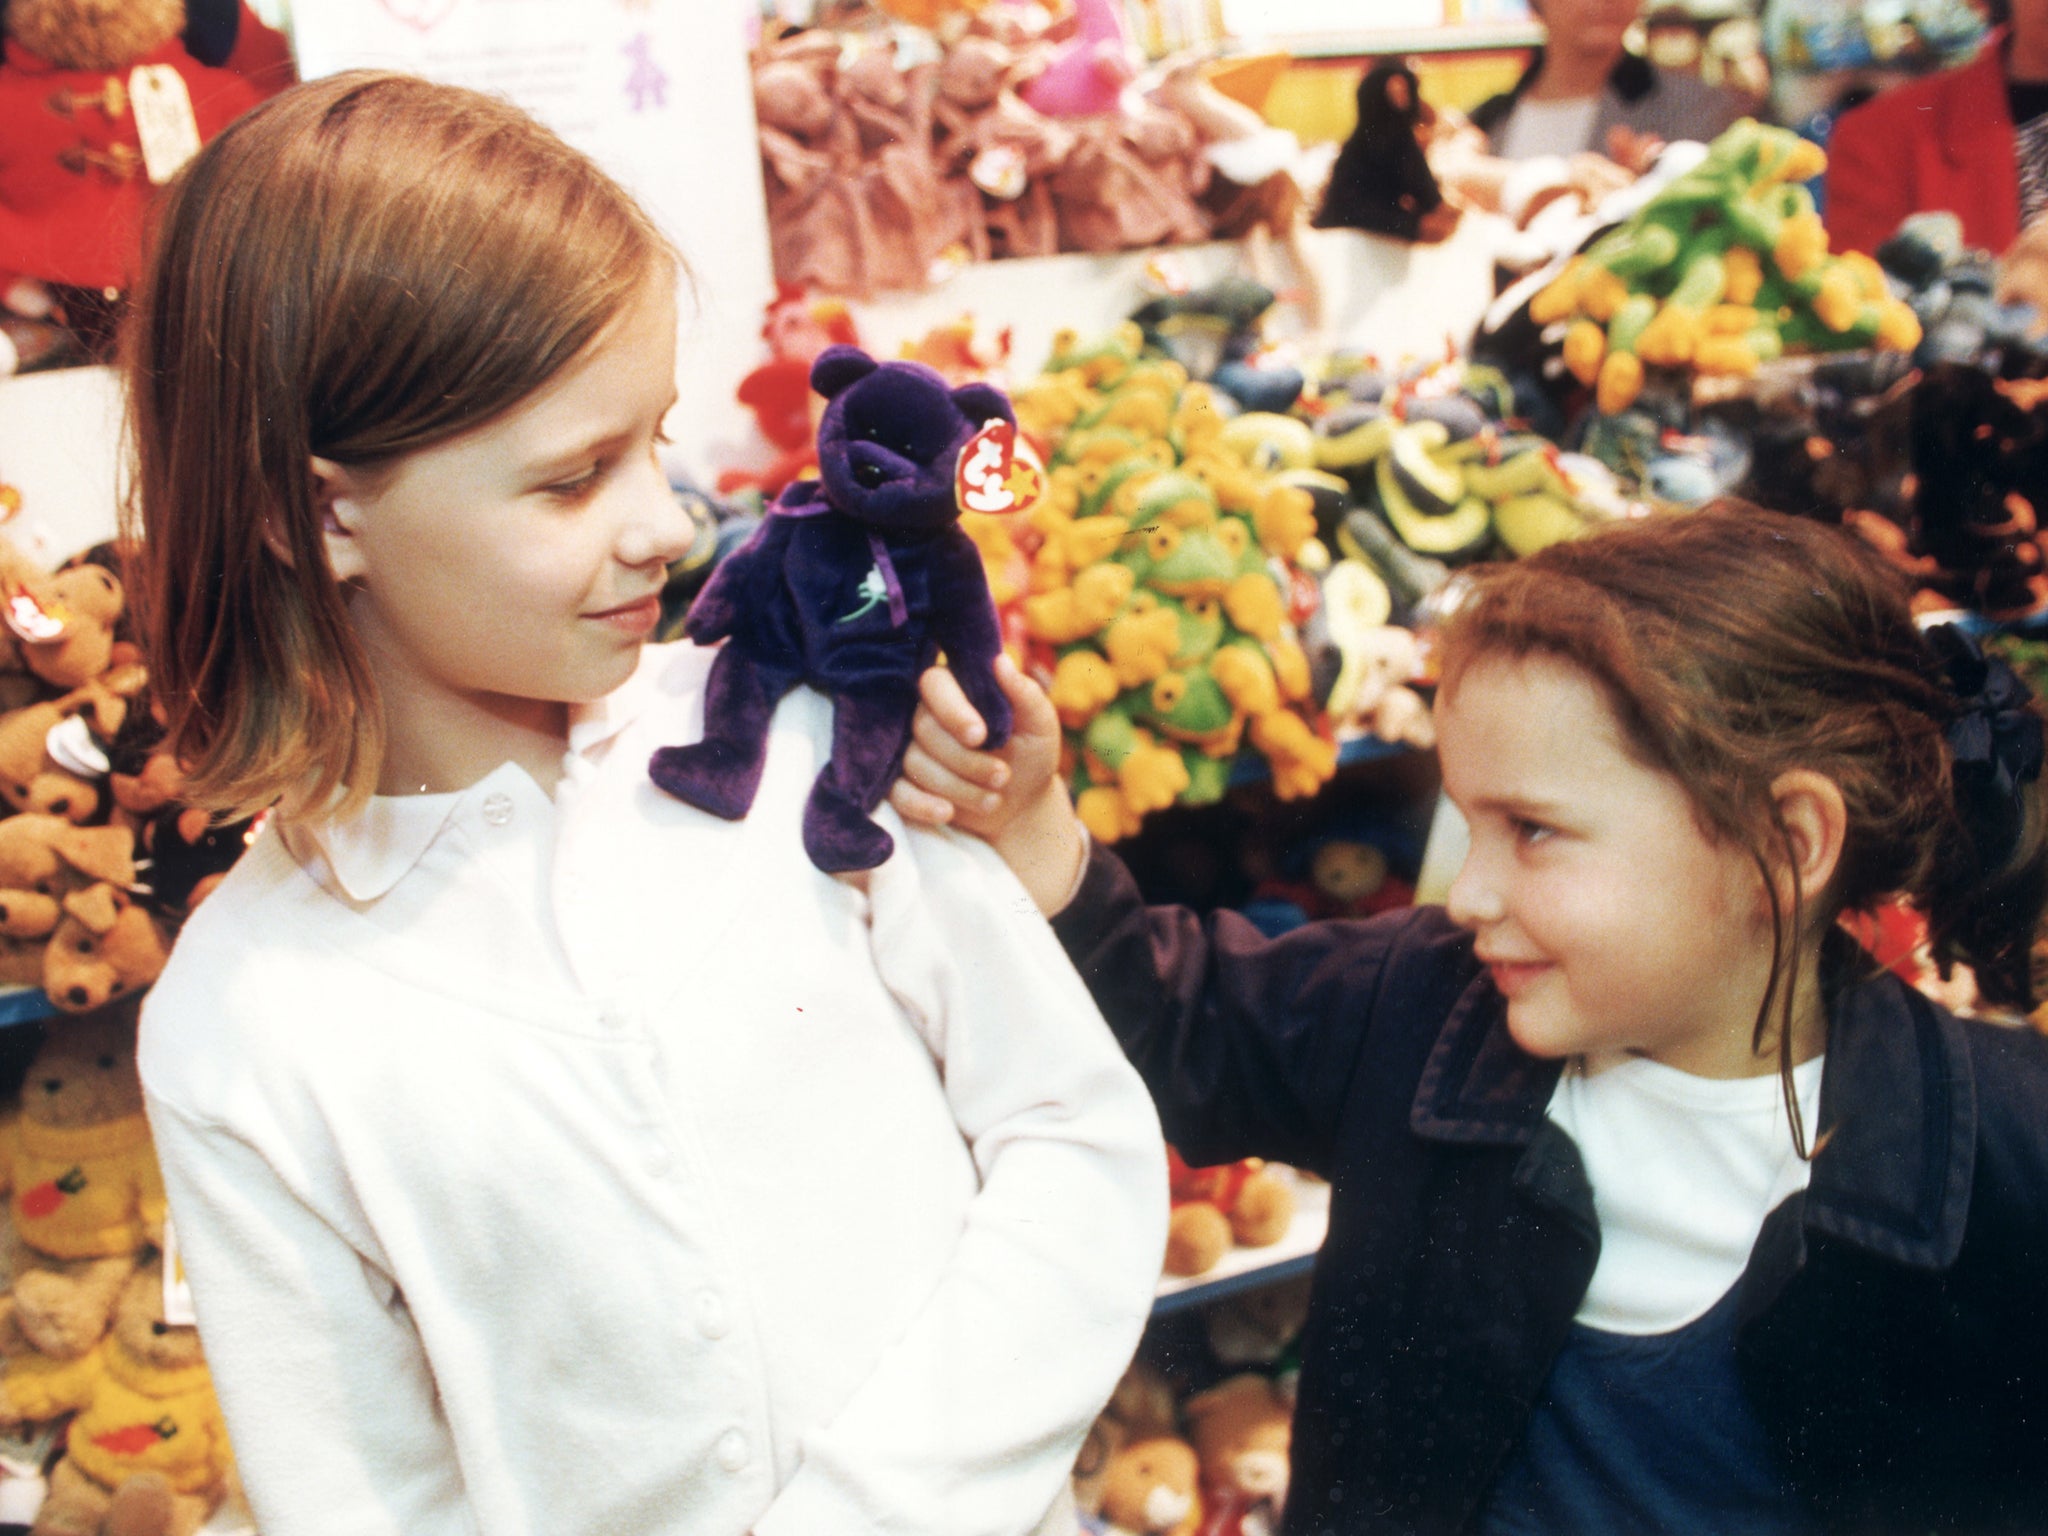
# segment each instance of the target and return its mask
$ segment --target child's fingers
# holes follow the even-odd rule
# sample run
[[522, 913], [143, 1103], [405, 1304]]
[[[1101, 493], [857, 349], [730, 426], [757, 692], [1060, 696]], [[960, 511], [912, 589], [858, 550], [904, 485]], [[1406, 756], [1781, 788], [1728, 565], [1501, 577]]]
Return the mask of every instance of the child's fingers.
[[[912, 750], [971, 794], [1001, 788], [1010, 778], [1010, 768], [1002, 758], [963, 742], [955, 730], [948, 727], [927, 703], [917, 708], [912, 721]], [[945, 793], [952, 785], [930, 784], [926, 786]], [[909, 758], [907, 754], [905, 772], [909, 771]]]
[[953, 818], [955, 807], [951, 801], [920, 788], [907, 777], [899, 777], [889, 791], [888, 800], [903, 818], [911, 824], [936, 827], [948, 824]]
[[[936, 755], [915, 739], [906, 750], [899, 780], [908, 782], [911, 787], [960, 807], [972, 810], [990, 810], [1000, 800], [996, 792], [1007, 777], [1007, 766], [985, 754], [965, 753], [943, 736], [956, 756], [950, 759]], [[974, 777], [960, 769], [977, 768], [993, 764], [993, 770]]]
[[1011, 703], [1015, 714], [1013, 733], [1019, 735], [1056, 737], [1060, 728], [1058, 715], [1045, 689], [1027, 675], [1005, 652], [998, 657], [993, 671], [998, 684]]
[[[919, 711], [921, 716], [927, 709], [943, 729], [968, 747], [978, 747], [987, 737], [986, 725], [951, 671], [944, 666], [932, 666], [920, 676], [919, 689], [924, 708]], [[1003, 661], [999, 661], [997, 674], [1000, 679]]]

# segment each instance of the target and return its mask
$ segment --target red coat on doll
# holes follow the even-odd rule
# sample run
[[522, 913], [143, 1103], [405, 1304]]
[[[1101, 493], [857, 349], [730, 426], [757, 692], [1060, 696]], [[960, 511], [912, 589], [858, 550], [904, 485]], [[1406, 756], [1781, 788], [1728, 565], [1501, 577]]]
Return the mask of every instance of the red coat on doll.
[[143, 210], [154, 189], [144, 164], [130, 89], [137, 66], [169, 66], [185, 84], [200, 140], [210, 139], [232, 119], [289, 80], [288, 67], [241, 70], [248, 61], [274, 65], [261, 46], [277, 35], [244, 12], [242, 34], [227, 64], [216, 68], [199, 62], [178, 36], [114, 68], [68, 68], [27, 47], [18, 35], [8, 41], [0, 77], [0, 281], [15, 275], [84, 288], [125, 288], [136, 267]]

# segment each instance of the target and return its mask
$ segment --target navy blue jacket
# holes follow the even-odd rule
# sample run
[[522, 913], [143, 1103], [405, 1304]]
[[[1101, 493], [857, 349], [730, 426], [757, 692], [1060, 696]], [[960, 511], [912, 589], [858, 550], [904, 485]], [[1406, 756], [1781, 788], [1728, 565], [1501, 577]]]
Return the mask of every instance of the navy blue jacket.
[[[1544, 1385], [1594, 1268], [1600, 1237], [1577, 1148], [1543, 1113], [1562, 1066], [1524, 1054], [1506, 1033], [1502, 1003], [1463, 935], [1437, 907], [1306, 927], [1269, 941], [1235, 914], [1146, 907], [1122, 863], [1098, 848], [1078, 894], [1054, 926], [1156, 1098], [1168, 1137], [1197, 1165], [1258, 1155], [1314, 1170], [1332, 1182], [1330, 1233], [1316, 1267], [1298, 1398], [1287, 1536], [1471, 1531]], [[2048, 1039], [1957, 1019], [1886, 975], [1842, 990], [1834, 1004], [1811, 1184], [1769, 1215], [1739, 1286], [1738, 1371], [1794, 1488], [1824, 1528], [1846, 1532], [2048, 1530]]]

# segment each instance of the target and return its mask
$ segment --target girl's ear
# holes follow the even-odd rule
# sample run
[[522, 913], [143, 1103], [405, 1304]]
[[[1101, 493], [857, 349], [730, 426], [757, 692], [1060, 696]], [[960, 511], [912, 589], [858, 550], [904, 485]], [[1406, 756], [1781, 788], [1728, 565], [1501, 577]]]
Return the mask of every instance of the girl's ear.
[[[315, 486], [315, 502], [330, 570], [335, 581], [342, 583], [363, 579], [367, 574], [367, 566], [357, 534], [361, 514], [356, 477], [347, 467], [314, 455], [309, 460]], [[274, 551], [290, 565], [289, 551], [279, 548], [281, 537], [273, 530], [267, 534]]]
[[1797, 769], [1779, 775], [1771, 784], [1772, 799], [1788, 837], [1792, 870], [1796, 870], [1800, 888], [1809, 902], [1827, 887], [1840, 863], [1847, 831], [1847, 810], [1840, 787], [1830, 778], [1813, 770]]

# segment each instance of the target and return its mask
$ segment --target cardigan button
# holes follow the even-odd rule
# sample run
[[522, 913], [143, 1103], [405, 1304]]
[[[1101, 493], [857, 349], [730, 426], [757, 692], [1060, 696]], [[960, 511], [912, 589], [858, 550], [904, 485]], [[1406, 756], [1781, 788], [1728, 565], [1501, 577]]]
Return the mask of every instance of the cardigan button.
[[729, 1472], [737, 1473], [747, 1466], [751, 1458], [751, 1449], [746, 1437], [739, 1430], [730, 1430], [719, 1439], [716, 1448], [716, 1456], [721, 1466]]
[[698, 1294], [695, 1300], [696, 1321], [700, 1332], [708, 1339], [717, 1340], [724, 1338], [729, 1331], [729, 1319], [721, 1299], [715, 1292], [703, 1291]]

